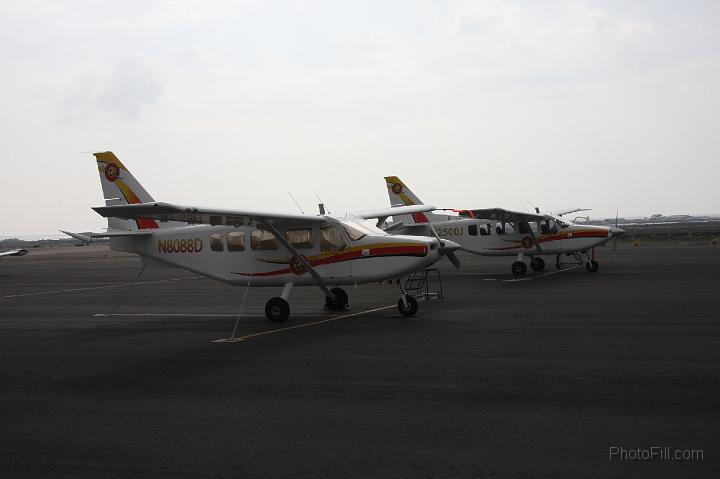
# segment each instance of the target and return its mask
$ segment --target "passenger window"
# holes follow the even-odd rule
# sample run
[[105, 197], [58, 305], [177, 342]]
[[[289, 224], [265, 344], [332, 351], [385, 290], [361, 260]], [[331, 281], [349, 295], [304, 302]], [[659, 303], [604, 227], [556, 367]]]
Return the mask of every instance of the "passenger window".
[[251, 232], [251, 250], [278, 250], [278, 243], [277, 239], [274, 234], [268, 231], [262, 230], [256, 230]]
[[285, 234], [286, 238], [290, 244], [294, 247], [298, 249], [309, 249], [313, 248], [314, 244], [312, 229], [308, 228], [309, 229], [302, 229], [286, 230]]
[[495, 228], [496, 232], [498, 235], [502, 235], [505, 234], [504, 227], [504, 225], [500, 223], [498, 223]]
[[540, 222], [540, 227], [542, 235], [543, 234], [549, 234], [550, 230], [549, 223], [549, 221], [547, 220]]
[[520, 234], [528, 234], [530, 231], [528, 224], [529, 223], [523, 222], [518, 223], [518, 229]]
[[240, 231], [232, 231], [227, 233], [227, 247], [228, 251], [245, 251], [245, 233]]
[[481, 236], [485, 236], [490, 235], [490, 229], [491, 231], [490, 225], [483, 225], [481, 226], [480, 227], [480, 234]]
[[223, 236], [225, 235], [219, 234], [211, 234], [210, 236], [210, 240], [211, 250], [213, 251], [217, 251], [221, 252], [224, 251], [224, 245]]
[[331, 251], [340, 250], [345, 247], [345, 241], [339, 227], [335, 224], [331, 224], [320, 228], [321, 238], [321, 251]]
[[474, 224], [468, 226], [468, 231], [469, 235], [476, 236], [478, 235], [478, 226]]

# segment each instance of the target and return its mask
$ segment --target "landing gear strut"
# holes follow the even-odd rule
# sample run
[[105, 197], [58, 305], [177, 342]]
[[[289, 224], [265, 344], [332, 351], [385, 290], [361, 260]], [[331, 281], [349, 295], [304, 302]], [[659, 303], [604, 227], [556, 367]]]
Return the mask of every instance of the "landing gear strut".
[[599, 268], [599, 264], [598, 262], [594, 260], [590, 260], [590, 261], [585, 263], [585, 266], [587, 271], [592, 273], [597, 272]]
[[280, 297], [271, 298], [266, 304], [265, 309], [265, 313], [268, 320], [275, 323], [285, 322], [290, 317], [290, 307], [287, 300], [293, 287], [293, 283], [286, 283]]
[[543, 270], [545, 267], [545, 261], [540, 257], [533, 257], [530, 263], [530, 265], [533, 270], [538, 272]]
[[401, 315], [407, 317], [414, 316], [418, 309], [418, 301], [415, 297], [411, 295], [406, 292], [405, 287], [402, 281], [398, 280], [399, 285], [401, 290], [401, 296], [398, 302], [398, 309]]
[[288, 302], [284, 299], [280, 297], [274, 297], [267, 302], [265, 308], [265, 314], [269, 321], [277, 323], [283, 322], [287, 320], [290, 314], [290, 308]]
[[348, 300], [349, 299], [347, 294], [342, 288], [336, 287], [330, 290], [334, 297], [326, 296], [325, 304], [326, 308], [332, 311], [340, 311], [349, 309]]
[[599, 264], [595, 259], [595, 253], [593, 248], [591, 251], [576, 252], [568, 253], [565, 256], [572, 256], [574, 260], [566, 263], [563, 263], [561, 259], [562, 255], [558, 254], [556, 258], [556, 266], [559, 271], [564, 265], [572, 265], [576, 267], [579, 267], [584, 265], [587, 271], [592, 273], [597, 272], [599, 268]]

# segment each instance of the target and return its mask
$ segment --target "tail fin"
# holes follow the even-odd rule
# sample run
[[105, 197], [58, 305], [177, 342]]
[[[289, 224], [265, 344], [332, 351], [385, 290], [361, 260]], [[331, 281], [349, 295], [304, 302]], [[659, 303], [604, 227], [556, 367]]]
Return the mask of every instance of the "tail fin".
[[[385, 179], [391, 206], [401, 206], [420, 205], [425, 204], [396, 176], [387, 176]], [[401, 221], [407, 224], [423, 223], [434, 222], [444, 220], [441, 216], [429, 212], [427, 213], [415, 213], [411, 215], [402, 215], [397, 217], [393, 217], [395, 221]]]
[[[154, 200], [144, 188], [112, 152], [108, 151], [93, 154], [96, 159], [104, 198], [107, 206], [152, 202]], [[108, 218], [109, 230], [117, 230], [130, 231], [157, 228], [161, 228], [159, 223], [152, 219], [127, 220], [119, 218]]]

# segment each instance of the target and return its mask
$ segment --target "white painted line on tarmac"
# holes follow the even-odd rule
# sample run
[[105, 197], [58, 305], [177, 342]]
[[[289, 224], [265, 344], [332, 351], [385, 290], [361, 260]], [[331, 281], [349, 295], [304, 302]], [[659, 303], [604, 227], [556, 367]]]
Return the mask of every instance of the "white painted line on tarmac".
[[201, 276], [191, 276], [193, 277], [174, 278], [170, 279], [147, 281], [143, 281], [110, 285], [79, 288], [55, 290], [8, 295], [4, 295], [3, 298], [14, 298], [50, 294], [66, 293], [95, 290], [122, 287], [140, 285], [165, 283], [168, 282], [188, 280], [201, 278]]
[[[263, 318], [266, 316], [262, 314], [232, 314], [222, 313], [224, 314], [200, 313], [196, 314], [190, 313], [97, 313], [92, 316], [95, 317], [180, 317], [203, 318], [235, 318], [239, 317], [244, 318]], [[328, 317], [324, 314], [302, 314], [301, 317]]]
[[501, 281], [505, 282], [512, 282], [529, 281], [552, 275], [569, 271], [578, 268], [582, 266], [574, 266], [569, 268], [545, 273], [521, 278], [510, 279]]
[[214, 343], [241, 342], [252, 338], [294, 330], [326, 323], [358, 316], [370, 313], [384, 310], [396, 307], [396, 305], [391, 305], [389, 306], [381, 307], [345, 315], [331, 317], [326, 319], [278, 329], [265, 331], [236, 337], [223, 338], [212, 341]]

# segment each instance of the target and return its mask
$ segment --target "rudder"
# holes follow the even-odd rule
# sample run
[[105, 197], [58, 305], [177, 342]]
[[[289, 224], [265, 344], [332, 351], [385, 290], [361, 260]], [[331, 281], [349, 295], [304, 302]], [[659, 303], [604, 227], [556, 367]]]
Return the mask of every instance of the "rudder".
[[[403, 206], [420, 205], [425, 204], [396, 176], [385, 176], [390, 204], [392, 206]], [[429, 212], [424, 213], [415, 213], [411, 215], [402, 215], [392, 218], [396, 221], [401, 221], [406, 224], [424, 223], [440, 221], [444, 218]]]

